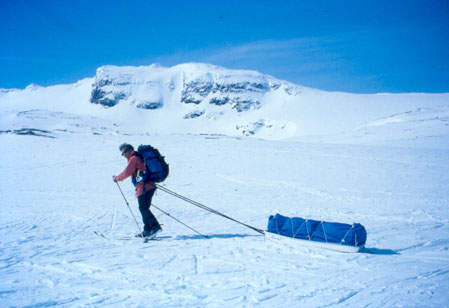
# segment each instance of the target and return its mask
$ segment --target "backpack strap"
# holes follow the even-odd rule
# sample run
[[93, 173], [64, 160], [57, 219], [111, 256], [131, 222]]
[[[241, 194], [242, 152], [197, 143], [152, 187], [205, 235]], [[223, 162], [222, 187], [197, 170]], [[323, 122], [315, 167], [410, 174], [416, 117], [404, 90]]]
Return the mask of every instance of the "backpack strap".
[[142, 161], [143, 162], [144, 162], [144, 158], [143, 158], [142, 154], [136, 151], [134, 151], [134, 153], [130, 156], [135, 156], [139, 157]]
[[[137, 181], [137, 177], [139, 176], [139, 171], [144, 172], [145, 170], [145, 161], [141, 153], [134, 151], [132, 155], [130, 156], [135, 156], [139, 158], [144, 164], [144, 170], [142, 171], [138, 169], [136, 171], [136, 177], [132, 177], [131, 179], [133, 184], [137, 187], [137, 186], [140, 182]], [[143, 183], [143, 191], [144, 195], [146, 193], [145, 188], [145, 183]]]

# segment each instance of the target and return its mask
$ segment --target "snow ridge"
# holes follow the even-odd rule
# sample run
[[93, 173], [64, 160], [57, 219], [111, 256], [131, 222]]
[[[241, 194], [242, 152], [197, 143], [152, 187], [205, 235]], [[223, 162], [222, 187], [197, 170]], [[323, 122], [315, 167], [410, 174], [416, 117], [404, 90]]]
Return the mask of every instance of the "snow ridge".
[[[82, 117], [94, 117], [111, 123], [102, 126], [106, 132], [129, 129], [143, 133], [170, 133], [215, 134], [234, 136], [252, 136], [263, 139], [310, 138], [331, 136], [332, 140], [351, 142], [353, 135], [367, 134], [375, 136], [380, 129], [395, 127], [394, 138], [400, 138], [403, 132], [398, 124], [398, 115], [413, 115], [415, 123], [425, 122], [430, 129], [423, 134], [421, 127], [411, 133], [419, 137], [437, 132], [439, 137], [447, 124], [447, 109], [449, 105], [449, 94], [395, 94], [365, 95], [322, 91], [299, 86], [255, 71], [241, 70], [232, 70], [204, 63], [186, 63], [167, 68], [156, 64], [145, 66], [103, 66], [98, 68], [94, 78], [87, 78], [74, 84], [43, 87], [33, 84], [23, 90], [9, 89], [0, 90], [0, 107], [12, 116], [38, 109], [38, 113], [57, 112]], [[48, 123], [23, 123], [16, 127], [5, 122], [2, 131], [11, 131], [27, 128], [53, 130]], [[434, 120], [428, 121], [430, 111]], [[416, 112], [416, 110], [430, 110], [429, 112]], [[68, 129], [63, 124], [58, 129]], [[19, 121], [9, 121], [15, 124]]]

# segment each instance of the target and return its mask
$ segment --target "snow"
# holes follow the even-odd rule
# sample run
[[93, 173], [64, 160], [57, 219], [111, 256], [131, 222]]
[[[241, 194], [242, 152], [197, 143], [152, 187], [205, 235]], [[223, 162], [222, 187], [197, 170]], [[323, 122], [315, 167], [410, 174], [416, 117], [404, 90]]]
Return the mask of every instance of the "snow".
[[[175, 104], [166, 109], [142, 110], [126, 104], [108, 108], [89, 103], [92, 77], [73, 84], [0, 92], [0, 171], [0, 239], [0, 306], [7, 307], [330, 307], [449, 307], [449, 216], [447, 208], [449, 197], [448, 94], [394, 94], [363, 95], [326, 92], [303, 88], [298, 95], [284, 96], [285, 100], [266, 100], [261, 109], [240, 113], [226, 109], [218, 119], [208, 118], [183, 119]], [[321, 220], [364, 224], [368, 233], [366, 248], [362, 253], [342, 253], [284, 242], [272, 241], [245, 227], [200, 209], [160, 191], [153, 197], [154, 204], [210, 238], [206, 239], [154, 209], [163, 227], [162, 240], [149, 242], [108, 240], [95, 235], [94, 230], [111, 237], [131, 236], [137, 233], [137, 227], [111, 176], [120, 172], [127, 164], [117, 148], [123, 142], [154, 145], [167, 157], [171, 174], [163, 186], [255, 227], [266, 230], [269, 215], [277, 213]], [[262, 128], [249, 138], [234, 128], [238, 120], [244, 125], [264, 119]], [[127, 181], [120, 183], [135, 215], [139, 214], [132, 184]], [[41, 136], [17, 134], [26, 128]], [[265, 123], [282, 123], [275, 129], [268, 128]], [[287, 135], [280, 126], [288, 127]]]

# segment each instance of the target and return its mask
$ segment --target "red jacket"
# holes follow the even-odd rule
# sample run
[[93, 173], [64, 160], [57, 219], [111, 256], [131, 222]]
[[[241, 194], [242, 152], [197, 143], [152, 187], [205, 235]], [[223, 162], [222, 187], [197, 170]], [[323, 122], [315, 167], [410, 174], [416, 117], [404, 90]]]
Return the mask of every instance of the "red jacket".
[[[137, 170], [145, 171], [145, 166], [142, 160], [138, 156], [134, 155], [135, 151], [131, 151], [130, 155], [128, 159], [128, 165], [116, 178], [117, 181], [122, 181], [131, 176], [134, 177], [137, 175]], [[137, 184], [136, 189], [136, 193], [137, 197], [142, 195], [146, 192], [156, 187], [154, 183], [149, 182], [145, 183], [142, 181]]]

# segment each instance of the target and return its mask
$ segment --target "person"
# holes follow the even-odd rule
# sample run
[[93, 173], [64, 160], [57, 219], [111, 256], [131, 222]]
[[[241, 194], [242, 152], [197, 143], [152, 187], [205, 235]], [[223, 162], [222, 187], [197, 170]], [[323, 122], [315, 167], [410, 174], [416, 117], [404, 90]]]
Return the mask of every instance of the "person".
[[114, 182], [122, 181], [131, 176], [133, 183], [136, 187], [136, 195], [138, 200], [139, 208], [144, 226], [144, 230], [141, 235], [136, 235], [140, 237], [155, 237], [157, 233], [161, 232], [162, 228], [150, 209], [152, 198], [156, 190], [156, 187], [155, 183], [149, 182], [145, 182], [139, 179], [138, 171], [145, 171], [145, 166], [142, 159], [130, 144], [124, 143], [119, 148], [123, 156], [127, 159], [128, 163], [125, 169], [117, 176], [113, 176], [112, 178]]

